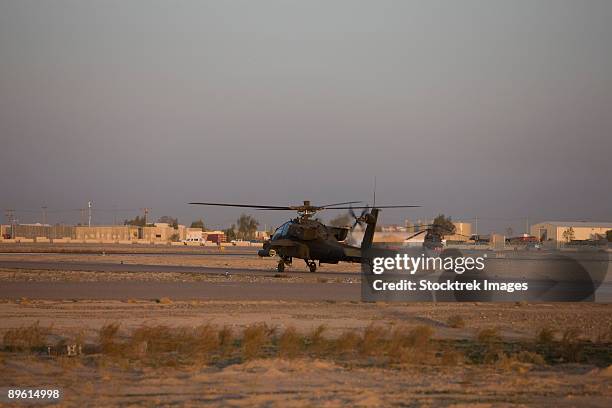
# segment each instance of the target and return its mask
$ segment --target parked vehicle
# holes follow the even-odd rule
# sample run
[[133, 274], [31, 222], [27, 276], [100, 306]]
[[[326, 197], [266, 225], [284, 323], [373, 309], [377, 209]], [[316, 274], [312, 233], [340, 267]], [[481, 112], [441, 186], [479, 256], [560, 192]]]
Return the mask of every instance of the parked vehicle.
[[204, 246], [205, 244], [205, 240], [201, 237], [189, 237], [181, 241], [184, 245], [197, 245]]

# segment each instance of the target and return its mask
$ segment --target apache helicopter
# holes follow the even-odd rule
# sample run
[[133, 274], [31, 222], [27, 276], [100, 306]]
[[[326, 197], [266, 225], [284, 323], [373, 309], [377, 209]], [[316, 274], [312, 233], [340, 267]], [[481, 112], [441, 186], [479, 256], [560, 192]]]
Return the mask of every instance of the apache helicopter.
[[[249, 208], [260, 210], [296, 211], [299, 216], [286, 222], [276, 229], [270, 239], [264, 242], [263, 249], [257, 252], [260, 257], [279, 257], [277, 268], [278, 272], [284, 272], [286, 265], [291, 265], [293, 258], [303, 259], [311, 272], [315, 272], [317, 268], [316, 261], [321, 265], [322, 263], [335, 264], [339, 262], [346, 262], [363, 263], [368, 261], [363, 255], [363, 251], [371, 248], [379, 212], [382, 208], [413, 208], [418, 206], [409, 205], [389, 206], [375, 206], [370, 210], [369, 206], [351, 206], [362, 202], [353, 201], [319, 206], [311, 205], [310, 201], [304, 201], [303, 205], [293, 206], [276, 206], [194, 202], [188, 204], [214, 206]], [[355, 221], [352, 227], [339, 227], [329, 226], [312, 217], [319, 211], [332, 210], [348, 210]], [[359, 225], [363, 226], [365, 223], [366, 227], [362, 242], [360, 247], [350, 245], [344, 242], [348, 235], [349, 231]], [[357, 216], [353, 209], [362, 209], [361, 214]]]
[[443, 247], [443, 238], [446, 233], [454, 233], [454, 231], [451, 231], [444, 227], [440, 225], [430, 224], [420, 225], [414, 227], [421, 229], [405, 239], [405, 243], [406, 242], [415, 237], [419, 235], [425, 234], [423, 245], [424, 248], [432, 250], [441, 250]]

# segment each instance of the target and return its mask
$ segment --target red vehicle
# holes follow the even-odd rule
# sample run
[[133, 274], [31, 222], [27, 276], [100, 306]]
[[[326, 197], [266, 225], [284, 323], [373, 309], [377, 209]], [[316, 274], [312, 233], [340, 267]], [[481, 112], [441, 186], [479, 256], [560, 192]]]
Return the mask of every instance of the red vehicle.
[[529, 235], [525, 234], [521, 235], [523, 236], [511, 237], [506, 239], [506, 242], [510, 244], [522, 244], [537, 243], [540, 241], [534, 236]]

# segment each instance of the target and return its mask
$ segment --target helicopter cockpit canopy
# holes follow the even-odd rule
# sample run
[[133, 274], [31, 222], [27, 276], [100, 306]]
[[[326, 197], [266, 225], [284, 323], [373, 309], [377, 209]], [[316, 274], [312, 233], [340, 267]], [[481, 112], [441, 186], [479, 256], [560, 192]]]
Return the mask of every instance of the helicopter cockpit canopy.
[[318, 222], [300, 223], [292, 220], [280, 225], [271, 237], [271, 240], [286, 239], [296, 239], [305, 241], [309, 241], [317, 239], [327, 239], [329, 233], [324, 225]]
[[290, 226], [292, 223], [292, 221], [288, 221], [277, 228], [271, 238], [272, 240], [283, 239], [289, 238], [289, 230]]

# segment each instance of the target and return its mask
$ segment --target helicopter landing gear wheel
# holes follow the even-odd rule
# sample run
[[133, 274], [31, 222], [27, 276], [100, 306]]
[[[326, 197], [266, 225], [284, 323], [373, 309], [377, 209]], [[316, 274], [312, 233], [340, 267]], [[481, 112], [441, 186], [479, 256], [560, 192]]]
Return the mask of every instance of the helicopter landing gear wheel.
[[312, 271], [312, 273], [316, 272], [317, 267], [315, 261], [311, 261], [305, 260], [306, 263], [311, 273]]
[[277, 267], [277, 271], [280, 273], [284, 272], [285, 268], [285, 263], [282, 259], [278, 262]]

